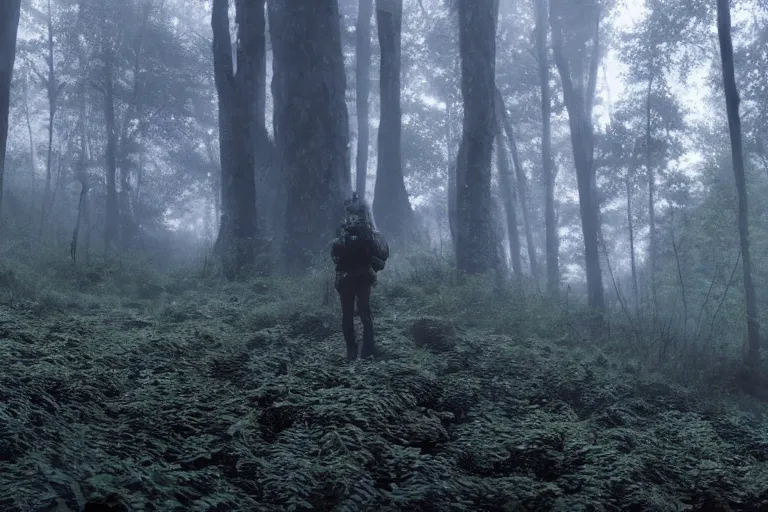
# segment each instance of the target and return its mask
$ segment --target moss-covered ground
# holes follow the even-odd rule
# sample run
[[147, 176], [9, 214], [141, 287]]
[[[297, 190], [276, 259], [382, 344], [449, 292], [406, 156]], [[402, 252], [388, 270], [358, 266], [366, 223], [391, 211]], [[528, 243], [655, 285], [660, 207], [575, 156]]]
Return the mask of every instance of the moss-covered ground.
[[572, 321], [535, 294], [516, 294], [488, 280], [454, 284], [445, 272], [413, 267], [406, 273], [383, 274], [374, 302], [380, 359], [346, 364], [338, 311], [327, 277], [320, 271], [302, 279], [257, 279], [232, 285], [183, 273], [159, 278], [133, 270], [52, 271], [33, 275], [7, 267], [0, 269], [0, 510], [7, 512], [128, 510], [193, 511], [453, 511], [486, 510], [511, 511], [768, 511], [768, 424], [758, 404], [746, 411], [721, 397], [716, 400], [649, 373], [581, 338]]

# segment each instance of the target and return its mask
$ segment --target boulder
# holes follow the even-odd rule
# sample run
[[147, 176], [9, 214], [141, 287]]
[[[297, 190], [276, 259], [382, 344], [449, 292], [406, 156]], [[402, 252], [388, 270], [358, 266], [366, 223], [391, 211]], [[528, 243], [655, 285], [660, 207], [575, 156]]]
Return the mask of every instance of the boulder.
[[435, 317], [423, 317], [414, 321], [409, 330], [415, 345], [419, 348], [425, 348], [433, 352], [440, 353], [449, 352], [455, 350], [458, 340], [458, 336], [455, 327], [451, 321], [443, 318]]

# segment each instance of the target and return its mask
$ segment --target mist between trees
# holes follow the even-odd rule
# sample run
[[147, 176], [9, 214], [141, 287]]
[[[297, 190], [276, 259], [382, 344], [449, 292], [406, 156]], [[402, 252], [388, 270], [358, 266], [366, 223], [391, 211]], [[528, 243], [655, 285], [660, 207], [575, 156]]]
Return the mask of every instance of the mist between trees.
[[247, 273], [302, 271], [324, 250], [340, 219], [341, 204], [353, 188], [371, 200], [378, 226], [404, 249], [445, 250], [462, 273], [509, 272], [563, 301], [563, 289], [582, 296], [596, 312], [596, 329], [602, 329], [601, 312], [621, 310], [628, 319], [650, 318], [660, 333], [673, 329], [687, 339], [710, 339], [733, 329], [748, 332], [750, 361], [759, 353], [757, 284], [765, 280], [763, 199], [768, 176], [765, 152], [764, 4], [744, 2], [734, 11], [740, 35], [732, 46], [729, 5], [649, 0], [643, 7], [591, 0], [582, 6], [560, 0], [477, 3], [432, 1], [205, 2], [189, 7], [185, 2], [66, 0], [5, 3], [1, 70], [9, 122], [3, 124], [3, 229], [46, 243], [69, 243], [72, 261], [82, 264], [134, 250], [155, 258], [171, 250], [179, 260], [208, 256], [229, 279]]
[[[317, 510], [331, 502], [342, 511], [395, 503], [407, 510], [443, 510], [427, 504], [436, 475], [451, 472], [465, 510], [573, 510], [596, 503], [624, 510], [650, 510], [660, 502], [706, 510], [765, 510], [765, 424], [737, 431], [722, 426], [749, 423], [694, 401], [671, 380], [707, 390], [767, 398], [760, 326], [768, 306], [768, 9], [765, 0], [280, 0], [4, 0], [0, 2], [0, 348], [11, 362], [0, 374], [0, 394], [25, 412], [1, 408], [0, 447], [0, 462], [20, 475], [41, 474], [54, 497], [63, 484], [72, 495], [56, 503], [85, 509], [92, 493], [166, 497], [183, 508], [278, 503], [293, 510]], [[46, 407], [60, 398], [74, 418], [90, 414], [84, 405], [127, 396], [127, 402], [102, 414], [149, 436], [153, 426], [135, 419], [161, 417], [165, 434], [177, 427], [207, 446], [205, 455], [168, 455], [200, 481], [173, 473], [167, 486], [142, 475], [140, 493], [130, 483], [99, 480], [89, 468], [87, 492], [57, 473], [52, 454], [45, 471], [29, 471], [36, 422], [49, 421], [79, 440], [86, 437]], [[382, 358], [350, 368], [337, 362], [338, 341], [329, 250], [353, 191], [370, 201], [377, 226], [393, 251], [374, 296], [374, 310], [383, 312]], [[175, 421], [160, 402], [172, 394], [175, 412], [209, 401], [222, 409]], [[7, 510], [33, 510], [42, 484], [30, 478]], [[227, 497], [214, 504], [200, 470], [227, 476]], [[62, 376], [90, 357], [98, 359], [77, 390]], [[680, 439], [706, 439], [707, 447], [654, 444], [668, 428]], [[619, 475], [624, 493], [591, 485]], [[646, 371], [665, 374], [662, 392], [645, 381]], [[126, 389], [137, 381], [151, 398], [142, 403]], [[674, 467], [675, 474], [640, 475], [640, 468]], [[309, 438], [323, 464], [312, 463], [304, 444]], [[131, 369], [114, 360], [122, 351], [133, 356]], [[508, 452], [503, 460], [476, 447], [481, 445]], [[690, 467], [690, 459], [718, 461], [708, 468]], [[294, 466], [297, 481], [274, 476]], [[261, 434], [254, 452], [244, 436]], [[368, 450], [349, 455], [354, 442]]]
[[[204, 260], [230, 279], [253, 273], [303, 272], [323, 253], [339, 222], [342, 202], [354, 189], [371, 200], [378, 225], [402, 253], [417, 250], [445, 251], [461, 273], [511, 273], [516, 282], [528, 282], [557, 301], [582, 295], [595, 313], [595, 334], [605, 328], [603, 314], [614, 311], [635, 327], [649, 319], [657, 335], [673, 332], [687, 340], [708, 343], [726, 333], [745, 332], [749, 362], [759, 360], [760, 283], [766, 281], [764, 192], [768, 184], [766, 153], [765, 6], [757, 0], [738, 4], [649, 0], [642, 6], [595, 0], [577, 4], [560, 0], [483, 2], [435, 1], [201, 2], [192, 7], [180, 1], [36, 0], [4, 3], [1, 66], [3, 119], [2, 218], [7, 237], [22, 236], [41, 243], [67, 245], [73, 263], [86, 265], [133, 251], [155, 260]], [[732, 15], [739, 36], [731, 43]]]

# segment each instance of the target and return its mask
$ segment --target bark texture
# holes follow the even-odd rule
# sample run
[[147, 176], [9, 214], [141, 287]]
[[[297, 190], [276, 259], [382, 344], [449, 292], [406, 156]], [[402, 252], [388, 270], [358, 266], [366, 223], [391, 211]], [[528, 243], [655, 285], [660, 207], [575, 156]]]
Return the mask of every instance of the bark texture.
[[535, 280], [538, 280], [538, 261], [535, 244], [533, 240], [533, 231], [530, 223], [529, 214], [527, 177], [521, 163], [511, 122], [499, 90], [497, 88], [496, 95], [496, 99], [500, 107], [500, 116], [504, 132], [510, 148], [514, 170], [515, 181], [515, 186], [522, 216], [531, 273]]
[[548, 25], [548, 0], [536, 0], [536, 47], [541, 95], [542, 133], [542, 173], [545, 189], [545, 239], [547, 278], [547, 290], [550, 297], [559, 298], [560, 283], [559, 262], [559, 242], [554, 196], [555, 175], [553, 165], [551, 143], [551, 94], [549, 86], [550, 72], [547, 43]]
[[52, 171], [54, 120], [57, 110], [59, 94], [63, 85], [57, 82], [57, 76], [55, 71], [54, 54], [54, 35], [52, 11], [50, 0], [47, 1], [47, 63], [48, 71], [47, 76], [41, 74], [40, 77], [45, 85], [49, 104], [48, 128], [47, 130], [48, 140], [46, 162], [46, 177], [39, 230], [38, 236], [42, 236], [45, 224], [47, 220], [52, 204], [51, 191]]
[[270, 24], [274, 56], [274, 108], [275, 140], [281, 172], [285, 182], [285, 226], [282, 247], [283, 260], [289, 269], [302, 270], [311, 266], [314, 255], [323, 254], [337, 227], [343, 213], [343, 201], [351, 192], [350, 174], [349, 121], [345, 99], [346, 81], [341, 41], [339, 9], [336, 0], [276, 0], [269, 3]]
[[634, 153], [633, 153], [629, 169], [625, 178], [625, 186], [627, 209], [627, 216], [630, 251], [631, 275], [632, 279], [634, 303], [635, 307], [639, 308], [640, 304], [639, 299], [639, 287], [635, 251], [635, 240], [634, 219], [632, 203], [632, 184], [636, 168]]
[[235, 4], [238, 42], [234, 59], [232, 53], [232, 43], [229, 30], [228, 0], [214, 0], [212, 15], [214, 72], [219, 108], [219, 126], [221, 173], [221, 217], [217, 246], [225, 276], [232, 279], [252, 269], [255, 264], [259, 235], [256, 205], [255, 158], [254, 134], [258, 123], [263, 124], [265, 120], [256, 118], [260, 103], [259, 84], [264, 84], [265, 25], [264, 0], [237, 0]]
[[376, 14], [381, 55], [380, 64], [380, 121], [378, 133], [377, 173], [373, 206], [373, 212], [379, 229], [391, 240], [407, 241], [413, 238], [414, 218], [412, 209], [404, 182], [402, 155], [401, 67], [402, 0], [376, 0]]
[[2, 212], [3, 183], [8, 127], [8, 119], [10, 103], [10, 90], [16, 51], [17, 32], [19, 21], [21, 0], [4, 0], [0, 5], [0, 216]]
[[658, 306], [658, 298], [656, 280], [657, 239], [656, 235], [655, 196], [655, 177], [654, 170], [652, 166], [652, 137], [651, 133], [652, 121], [652, 96], [653, 74], [648, 78], [646, 105], [646, 136], [645, 147], [646, 167], [648, 183], [648, 208], [649, 230], [649, 244], [650, 278], [653, 306], [655, 310]]
[[[562, 83], [564, 100], [568, 113], [573, 156], [576, 169], [583, 237], [584, 241], [588, 299], [588, 304], [599, 312], [605, 310], [605, 302], [599, 251], [600, 222], [594, 163], [594, 139], [591, 115], [599, 60], [599, 11], [596, 6], [592, 7], [594, 29], [590, 35], [585, 34], [577, 23], [584, 14], [580, 12], [574, 15], [572, 6], [565, 0], [552, 0], [550, 20], [555, 61]], [[587, 48], [590, 38], [592, 42], [591, 52]]]
[[505, 142], [503, 122], [504, 108], [500, 95], [497, 90], [495, 97], [497, 131], [496, 136], [496, 153], [501, 193], [504, 204], [504, 210], [506, 214], [507, 235], [511, 262], [514, 275], [518, 280], [522, 280], [522, 266], [520, 252], [520, 241], [517, 214], [517, 204], [515, 192], [515, 177], [512, 172]]
[[741, 125], [739, 110], [740, 100], [735, 78], [731, 32], [731, 25], [729, 0], [717, 0], [717, 20], [724, 88], [731, 145], [733, 165], [738, 201], [738, 222], [746, 303], [747, 329], [747, 363], [755, 369], [759, 364], [761, 342], [757, 314], [756, 294], [751, 272], [750, 245], [746, 178], [744, 164]]
[[373, 10], [373, 0], [360, 0], [356, 29], [356, 87], [357, 131], [356, 176], [356, 184], [355, 189], [361, 197], [365, 197], [366, 189], [370, 137], [369, 120], [370, 80], [371, 56], [371, 21]]
[[457, 160], [457, 219], [456, 260], [458, 271], [470, 274], [477, 274], [500, 269], [501, 264], [497, 251], [498, 245], [492, 224], [491, 173], [491, 157], [496, 130], [494, 107], [496, 43], [496, 31], [498, 12], [498, 0], [479, 2], [475, 0], [459, 0], [458, 6], [459, 22], [459, 44], [461, 60], [461, 87], [464, 106], [463, 132]]
[[117, 165], [117, 137], [114, 98], [114, 75], [115, 51], [111, 41], [105, 41], [103, 49], [104, 68], [103, 72], [104, 90], [104, 110], [106, 133], [105, 164], [106, 184], [106, 220], [104, 236], [104, 249], [105, 257], [109, 256], [114, 248], [119, 227], [119, 209], [116, 185]]

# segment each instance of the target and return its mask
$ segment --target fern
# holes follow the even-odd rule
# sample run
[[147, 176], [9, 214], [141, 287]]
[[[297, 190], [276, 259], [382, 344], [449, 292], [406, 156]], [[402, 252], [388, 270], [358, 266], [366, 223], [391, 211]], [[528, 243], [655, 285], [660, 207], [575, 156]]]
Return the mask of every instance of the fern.
[[[96, 295], [94, 283], [76, 304], [62, 304], [29, 314], [8, 308], [0, 310], [0, 359], [5, 362], [0, 378], [0, 509], [12, 512], [84, 507], [84, 503], [115, 499], [134, 510], [376, 511], [575, 510], [587, 511], [712, 509], [755, 510], [768, 506], [768, 442], [765, 419], [727, 407], [710, 407], [690, 390], [665, 379], [624, 372], [624, 365], [584, 342], [562, 317], [534, 295], [523, 296], [477, 279], [456, 282], [441, 262], [415, 257], [390, 267], [403, 280], [384, 282], [377, 292], [377, 330], [382, 359], [346, 365], [335, 302], [325, 303], [325, 274], [313, 270], [307, 280], [261, 279], [238, 283], [198, 282], [183, 276], [163, 277], [162, 290], [127, 299]], [[35, 298], [32, 276], [0, 274], [28, 297]], [[432, 345], [415, 340], [421, 336], [445, 338]], [[98, 279], [117, 279], [105, 269]], [[126, 283], [147, 283], [146, 274]], [[110, 304], [110, 314], [92, 304]]]

